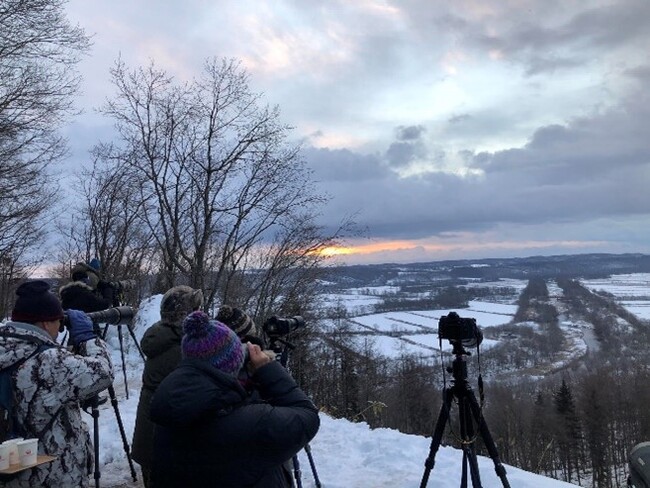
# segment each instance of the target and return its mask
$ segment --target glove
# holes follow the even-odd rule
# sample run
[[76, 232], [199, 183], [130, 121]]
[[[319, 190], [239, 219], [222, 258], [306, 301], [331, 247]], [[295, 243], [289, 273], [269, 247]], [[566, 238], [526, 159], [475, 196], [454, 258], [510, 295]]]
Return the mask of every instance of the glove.
[[94, 330], [94, 325], [91, 319], [82, 311], [70, 309], [67, 312], [69, 322], [70, 340], [74, 347], [78, 346], [83, 342], [96, 338], [97, 336]]

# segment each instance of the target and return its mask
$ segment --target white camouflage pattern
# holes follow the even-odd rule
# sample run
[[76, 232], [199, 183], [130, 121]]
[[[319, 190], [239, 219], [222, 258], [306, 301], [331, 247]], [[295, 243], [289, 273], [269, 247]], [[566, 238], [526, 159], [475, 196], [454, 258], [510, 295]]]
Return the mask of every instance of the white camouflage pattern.
[[[81, 343], [77, 355], [62, 346], [46, 349], [23, 363], [15, 374], [15, 408], [26, 434], [26, 438], [39, 437], [38, 455], [57, 456], [55, 461], [24, 471], [16, 477], [1, 485], [10, 488], [34, 487], [81, 488], [90, 486], [94, 454], [87, 424], [83, 421], [79, 402], [87, 399], [109, 387], [113, 380], [112, 364], [105, 344], [100, 338]], [[9, 322], [0, 328], [0, 368], [5, 368], [28, 356], [35, 351], [37, 345], [24, 339], [2, 337], [2, 330], [35, 337], [56, 345], [46, 332], [28, 324]]]

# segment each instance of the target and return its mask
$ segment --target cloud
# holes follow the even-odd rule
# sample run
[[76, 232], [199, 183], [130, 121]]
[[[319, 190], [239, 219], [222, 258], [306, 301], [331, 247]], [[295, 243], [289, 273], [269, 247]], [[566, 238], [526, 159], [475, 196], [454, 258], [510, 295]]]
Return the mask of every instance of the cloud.
[[[333, 197], [323, 213], [323, 224], [336, 227], [343, 216], [358, 213], [358, 222], [369, 229], [370, 236], [382, 241], [437, 239], [449, 243], [451, 234], [459, 238], [453, 252], [507, 252], [506, 242], [522, 241], [530, 251], [569, 249], [568, 243], [584, 242], [588, 249], [625, 248], [632, 243], [646, 248], [650, 232], [642, 222], [650, 216], [650, 147], [646, 129], [650, 114], [650, 61], [648, 57], [650, 4], [647, 0], [595, 0], [588, 2], [513, 0], [482, 2], [474, 0], [406, 0], [397, 2], [280, 0], [271, 7], [251, 1], [212, 3], [192, 0], [183, 4], [143, 2], [70, 0], [73, 19], [96, 34], [94, 55], [82, 65], [87, 79], [83, 102], [88, 110], [109, 95], [108, 68], [121, 51], [128, 64], [147, 64], [150, 57], [182, 78], [197, 75], [205, 58], [225, 56], [243, 59], [250, 72], [251, 85], [269, 104], [279, 104], [285, 121], [296, 128], [293, 135], [305, 145], [303, 154], [323, 192]], [[91, 135], [107, 131], [88, 115], [69, 131], [75, 153], [96, 142]], [[403, 257], [448, 252], [425, 241], [399, 248]], [[474, 251], [461, 245], [463, 239], [486, 243]]]
[[[540, 127], [523, 147], [487, 153], [465, 153], [460, 159], [468, 162], [474, 173], [467, 175], [436, 171], [403, 178], [382, 168], [381, 159], [374, 157], [370, 166], [359, 163], [369, 159], [349, 151], [330, 152], [330, 168], [336, 168], [339, 155], [345, 155], [345, 164], [357, 168], [347, 172], [349, 178], [342, 177], [339, 170], [336, 184], [327, 185], [336, 202], [336, 208], [360, 208], [361, 218], [373, 230], [373, 235], [384, 238], [417, 239], [452, 232], [483, 232], [505, 225], [570, 225], [602, 219], [625, 219], [650, 215], [650, 203], [645, 190], [650, 184], [650, 146], [644, 124], [650, 114], [650, 108], [634, 99], [614, 110], [574, 119], [569, 124]], [[406, 143], [391, 143], [385, 158], [394, 163], [398, 155], [407, 160], [413, 153]], [[368, 170], [372, 177], [372, 185], [364, 185], [364, 177], [359, 174]], [[612, 235], [605, 227], [601, 232], [602, 239]], [[353, 185], [358, 185], [364, 191], [353, 191]], [[602, 240], [592, 236], [590, 240]]]

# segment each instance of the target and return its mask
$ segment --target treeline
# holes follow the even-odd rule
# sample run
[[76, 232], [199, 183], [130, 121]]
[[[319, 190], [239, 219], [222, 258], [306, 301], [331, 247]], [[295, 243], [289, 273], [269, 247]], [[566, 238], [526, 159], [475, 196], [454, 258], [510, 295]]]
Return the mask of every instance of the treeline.
[[557, 284], [562, 288], [565, 300], [572, 310], [582, 315], [593, 325], [595, 334], [601, 346], [606, 354], [610, 355], [629, 354], [644, 350], [650, 342], [650, 328], [622, 306], [616, 303], [612, 298], [592, 292], [575, 280], [561, 279]]
[[[484, 416], [503, 462], [539, 474], [594, 488], [614, 488], [624, 485], [627, 472], [627, 455], [635, 444], [650, 439], [650, 411], [647, 407], [650, 401], [650, 369], [646, 363], [590, 360], [583, 370], [567, 371], [542, 380], [525, 376], [509, 383], [498, 380], [498, 371], [490, 370], [496, 377], [485, 385]], [[354, 345], [350, 335], [337, 334], [297, 348], [291, 369], [293, 374], [323, 410], [332, 416], [367, 422], [373, 428], [386, 427], [412, 434], [431, 436], [442, 404], [443, 373], [441, 365], [431, 359], [405, 354], [391, 361], [376, 354], [371, 339], [365, 337]], [[478, 368], [474, 358], [468, 360], [468, 382], [479, 399]], [[458, 409], [453, 404], [450, 421], [458, 432]], [[442, 444], [460, 447], [453, 435], [446, 435]], [[480, 455], [489, 456], [479, 437], [477, 444]], [[447, 387], [452, 378], [446, 373]], [[429, 453], [422, 452], [423, 461]], [[483, 374], [489, 369], [483, 364]]]
[[553, 378], [540, 382], [532, 379], [520, 381], [511, 385], [495, 383], [487, 386], [485, 416], [504, 462], [538, 473], [585, 486], [608, 488], [624, 486], [627, 472], [627, 455], [633, 446], [650, 438], [650, 412], [647, 407], [650, 397], [650, 370], [646, 364], [633, 363], [623, 360], [615, 362], [592, 362], [586, 371], [574, 372], [561, 380]]
[[467, 288], [458, 286], [446, 286], [419, 294], [405, 296], [401, 291], [389, 293], [382, 295], [382, 301], [374, 306], [374, 313], [380, 313], [392, 311], [438, 309], [467, 308], [469, 299], [474, 296]]

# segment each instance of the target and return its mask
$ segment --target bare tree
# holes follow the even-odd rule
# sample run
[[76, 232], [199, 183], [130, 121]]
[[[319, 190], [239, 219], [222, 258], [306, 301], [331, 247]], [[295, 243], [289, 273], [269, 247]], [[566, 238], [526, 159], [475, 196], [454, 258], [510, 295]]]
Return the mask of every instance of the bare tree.
[[[279, 122], [279, 109], [261, 106], [260, 95], [250, 92], [247, 74], [235, 60], [206, 61], [202, 76], [190, 82], [179, 83], [152, 64], [146, 69], [128, 70], [120, 60], [110, 74], [118, 94], [100, 110], [115, 120], [120, 140], [115, 146], [97, 145], [96, 152], [103, 159], [128, 168], [139, 182], [143, 217], [153, 236], [158, 252], [163, 285], [167, 287], [183, 282], [206, 291], [208, 309], [215, 300], [247, 305], [252, 297], [264, 297], [259, 309], [265, 311], [278, 304], [268, 280], [274, 279], [277, 286], [289, 268], [301, 267], [305, 273], [322, 260], [317, 251], [333, 242], [349, 225], [345, 224], [331, 236], [322, 236], [314, 225], [315, 211], [325, 200], [316, 194], [298, 147], [288, 143], [290, 128]], [[250, 273], [251, 269], [268, 269], [262, 273]], [[286, 285], [281, 294], [289, 300]], [[293, 286], [298, 282], [294, 273]]]
[[[51, 174], [52, 166], [63, 158], [66, 152], [65, 142], [58, 132], [62, 122], [71, 112], [72, 97], [77, 90], [79, 78], [74, 68], [80, 57], [89, 48], [89, 40], [81, 28], [70, 25], [64, 14], [65, 0], [5, 0], [0, 3], [0, 259], [7, 269], [15, 270], [25, 266], [27, 261], [33, 261], [34, 252], [40, 249], [45, 232], [46, 216], [56, 200], [56, 181]], [[12, 294], [14, 289], [10, 285], [2, 292]], [[12, 271], [13, 279], [21, 277], [22, 273], [16, 274]]]
[[144, 203], [140, 198], [139, 180], [130, 171], [130, 167], [116, 166], [100, 158], [106, 152], [100, 150], [91, 168], [83, 169], [77, 179], [83, 195], [73, 206], [71, 217], [59, 225], [60, 231], [65, 237], [65, 245], [60, 251], [60, 260], [64, 270], [63, 278], [69, 278], [69, 269], [65, 273], [66, 263], [73, 264], [79, 261], [88, 261], [95, 256], [100, 259], [103, 277], [108, 280], [134, 280], [138, 282], [137, 290], [142, 291], [152, 268], [154, 250], [151, 234], [144, 222], [142, 216]]

